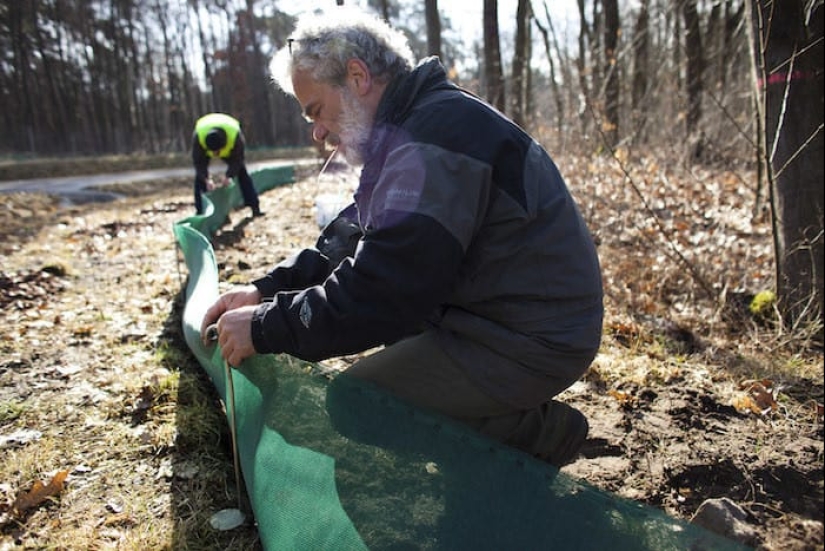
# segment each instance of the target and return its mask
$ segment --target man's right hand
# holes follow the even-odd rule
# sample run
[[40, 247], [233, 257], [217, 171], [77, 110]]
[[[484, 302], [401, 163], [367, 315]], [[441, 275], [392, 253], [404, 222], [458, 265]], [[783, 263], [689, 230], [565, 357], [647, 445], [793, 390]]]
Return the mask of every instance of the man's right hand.
[[255, 305], [260, 303], [262, 296], [258, 289], [253, 285], [249, 284], [228, 291], [219, 297], [213, 305], [209, 307], [204, 316], [200, 329], [200, 333], [202, 341], [206, 345], [210, 344], [209, 338], [207, 334], [207, 328], [216, 322], [225, 312], [246, 306]]

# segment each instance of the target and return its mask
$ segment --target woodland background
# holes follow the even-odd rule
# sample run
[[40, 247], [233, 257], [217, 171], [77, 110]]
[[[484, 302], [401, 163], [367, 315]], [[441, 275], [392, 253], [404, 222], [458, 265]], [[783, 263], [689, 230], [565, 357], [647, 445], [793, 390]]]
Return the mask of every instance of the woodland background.
[[[691, 145], [691, 155], [755, 160], [756, 127], [754, 85], [756, 76], [744, 0], [645, 0], [638, 2], [578, 0], [578, 29], [560, 26], [551, 1], [518, 2], [516, 13], [501, 13], [496, 0], [484, 0], [478, 27], [484, 29], [481, 42], [468, 43], [454, 30], [452, 21], [439, 11], [437, 0], [370, 0], [369, 6], [408, 35], [416, 56], [439, 55], [458, 83], [481, 94], [516, 121], [546, 140], [551, 151], [573, 146], [587, 150], [620, 146], [644, 149], [652, 144]], [[90, 155], [187, 151], [194, 121], [208, 111], [225, 111], [241, 119], [251, 147], [306, 145], [311, 138], [296, 104], [269, 83], [268, 62], [275, 50], [285, 44], [294, 19], [283, 7], [293, 3], [252, 0], [28, 0], [21, 2], [5, 1], [0, 9], [0, 94], [4, 132], [0, 139], [0, 151], [17, 155]], [[508, 32], [500, 33], [499, 21], [507, 21]]]
[[[742, 183], [755, 189], [754, 217], [766, 214], [772, 219], [776, 263], [775, 304], [783, 327], [822, 326], [825, 300], [823, 271], [824, 147], [823, 0], [576, 0], [578, 30], [558, 32], [559, 3], [518, 0], [514, 13], [500, 13], [498, 0], [483, 0], [479, 24], [483, 30], [481, 40], [465, 44], [436, 0], [369, 0], [366, 5], [408, 35], [416, 56], [439, 55], [456, 82], [480, 94], [528, 130], [555, 156], [570, 152], [611, 155], [620, 165], [627, 159], [645, 157], [694, 165], [734, 166], [746, 162], [757, 168], [754, 180]], [[12, 161], [7, 179], [26, 169], [26, 158], [96, 156], [104, 154], [170, 156], [183, 164], [195, 119], [209, 111], [224, 111], [242, 122], [250, 148], [308, 146], [311, 137], [296, 103], [271, 85], [268, 62], [292, 30], [294, 3], [250, 0], [29, 0], [0, 3], [0, 97], [3, 103], [0, 153]], [[514, 34], [501, 35], [499, 23], [515, 21]]]

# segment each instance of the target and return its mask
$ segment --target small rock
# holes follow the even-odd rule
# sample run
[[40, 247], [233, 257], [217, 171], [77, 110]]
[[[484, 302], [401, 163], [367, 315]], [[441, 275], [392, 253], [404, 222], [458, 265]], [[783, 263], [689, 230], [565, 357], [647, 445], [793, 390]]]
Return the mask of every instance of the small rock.
[[747, 523], [747, 513], [738, 505], [728, 498], [706, 499], [699, 507], [692, 517], [691, 522], [706, 529], [741, 543], [752, 546], [758, 543], [759, 539], [756, 529]]
[[210, 524], [215, 530], [224, 531], [232, 530], [244, 524], [245, 520], [245, 516], [239, 509], [231, 508], [219, 511], [210, 517]]

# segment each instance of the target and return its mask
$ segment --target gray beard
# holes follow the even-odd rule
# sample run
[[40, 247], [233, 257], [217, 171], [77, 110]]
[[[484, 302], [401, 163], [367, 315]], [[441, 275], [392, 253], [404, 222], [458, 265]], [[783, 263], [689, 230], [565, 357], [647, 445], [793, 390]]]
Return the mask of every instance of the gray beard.
[[351, 166], [363, 166], [365, 149], [371, 132], [371, 119], [365, 108], [349, 90], [344, 89], [342, 93], [341, 131], [339, 135], [339, 140], [342, 146], [344, 158]]

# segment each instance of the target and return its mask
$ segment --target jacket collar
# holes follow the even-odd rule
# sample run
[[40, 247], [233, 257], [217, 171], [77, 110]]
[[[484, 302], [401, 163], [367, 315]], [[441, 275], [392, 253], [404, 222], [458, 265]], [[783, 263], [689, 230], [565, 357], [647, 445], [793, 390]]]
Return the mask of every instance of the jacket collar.
[[437, 57], [432, 56], [422, 60], [412, 71], [398, 76], [389, 84], [379, 104], [376, 116], [376, 123], [396, 125], [405, 119], [416, 99], [421, 95], [431, 90], [448, 84], [445, 69]]
[[437, 89], [456, 87], [448, 81], [445, 69], [437, 57], [432, 56], [422, 60], [418, 65], [409, 72], [397, 76], [388, 85], [383, 95], [376, 112], [375, 121], [366, 154], [365, 162], [378, 152], [388, 136], [405, 121], [414, 105], [421, 96]]

